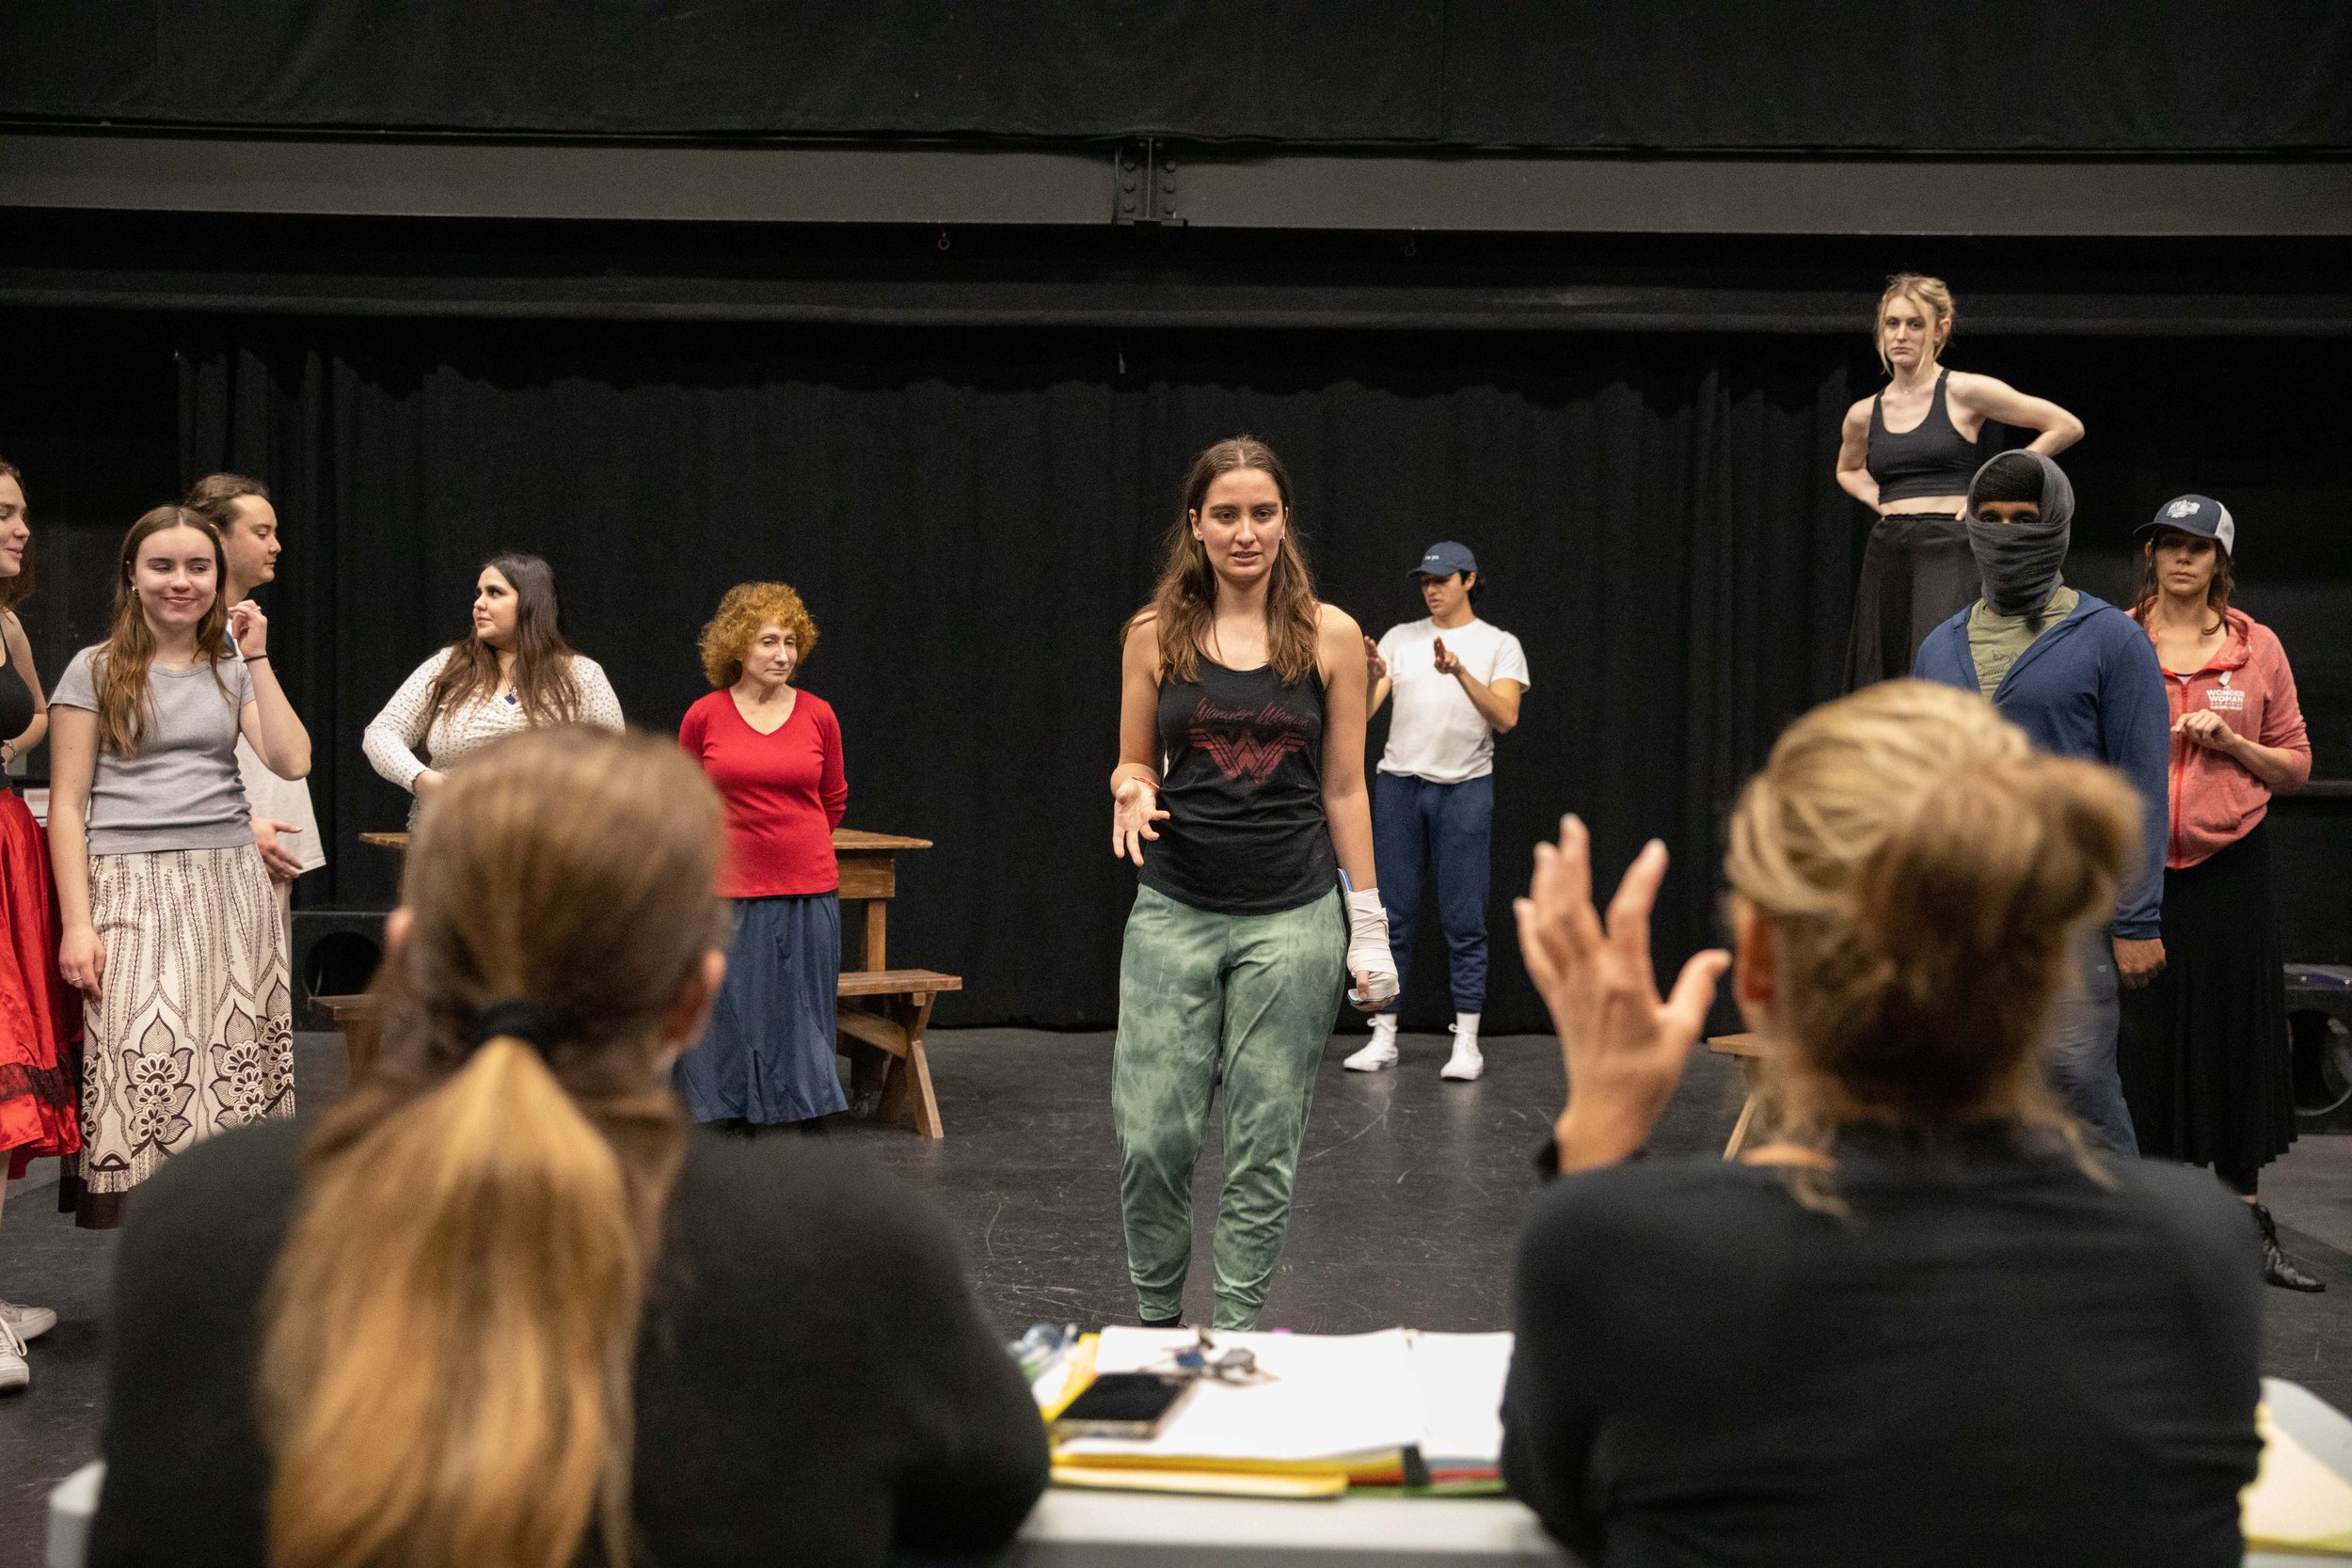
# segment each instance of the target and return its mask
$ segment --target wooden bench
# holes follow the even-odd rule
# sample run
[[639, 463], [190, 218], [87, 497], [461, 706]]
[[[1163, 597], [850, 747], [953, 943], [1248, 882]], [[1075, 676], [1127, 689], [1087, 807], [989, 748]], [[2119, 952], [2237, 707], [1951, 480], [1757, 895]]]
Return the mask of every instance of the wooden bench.
[[1736, 1058], [1747, 1085], [1747, 1096], [1723, 1155], [1727, 1160], [1737, 1158], [1761, 1132], [1756, 1124], [1757, 1085], [1767, 1051], [1762, 1037], [1750, 1033], [1740, 1033], [1708, 1038], [1706, 1043], [1711, 1052]]
[[878, 1048], [891, 1057], [882, 1088], [876, 1119], [890, 1124], [901, 1123], [911, 1107], [915, 1132], [933, 1140], [945, 1137], [924, 1043], [936, 996], [962, 989], [961, 977], [922, 969], [843, 971], [837, 984], [837, 1041], [846, 1054], [850, 1040]]
[[356, 1082], [375, 1057], [381, 1038], [375, 1016], [375, 998], [366, 993], [313, 995], [309, 999], [311, 1022], [333, 1028], [342, 1034], [346, 1046], [349, 1082]]

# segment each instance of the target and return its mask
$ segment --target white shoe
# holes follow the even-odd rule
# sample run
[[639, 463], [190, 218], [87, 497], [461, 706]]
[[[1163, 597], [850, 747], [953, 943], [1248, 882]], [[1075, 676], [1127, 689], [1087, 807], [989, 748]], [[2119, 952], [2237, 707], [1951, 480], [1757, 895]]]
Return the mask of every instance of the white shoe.
[[22, 1389], [30, 1384], [29, 1367], [22, 1341], [4, 1320], [0, 1320], [0, 1390]]
[[1394, 1065], [1400, 1056], [1396, 1043], [1397, 1021], [1393, 1013], [1375, 1016], [1370, 1042], [1344, 1059], [1343, 1066], [1347, 1069], [1361, 1072], [1378, 1071]]
[[1454, 1037], [1452, 1053], [1440, 1074], [1442, 1080], [1473, 1082], [1483, 1075], [1484, 1062], [1477, 1041], [1478, 1015], [1458, 1015], [1456, 1023], [1451, 1028]]
[[5, 1323], [20, 1340], [28, 1341], [45, 1334], [55, 1327], [58, 1318], [56, 1311], [46, 1307], [28, 1306], [0, 1300], [0, 1323]]

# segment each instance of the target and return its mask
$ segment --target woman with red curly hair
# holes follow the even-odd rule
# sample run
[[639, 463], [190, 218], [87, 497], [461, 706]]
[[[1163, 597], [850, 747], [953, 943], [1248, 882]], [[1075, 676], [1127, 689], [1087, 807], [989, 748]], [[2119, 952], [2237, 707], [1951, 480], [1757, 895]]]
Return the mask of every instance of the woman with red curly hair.
[[704, 1040], [676, 1063], [675, 1089], [692, 1117], [744, 1132], [792, 1122], [817, 1130], [822, 1117], [847, 1107], [835, 1067], [835, 995], [840, 965], [839, 875], [830, 835], [843, 819], [848, 794], [839, 725], [828, 703], [792, 686], [792, 677], [817, 643], [817, 627], [797, 593], [783, 583], [753, 582], [731, 588], [699, 639], [705, 673], [714, 689], [691, 706], [680, 726], [680, 745], [704, 769], [724, 801], [728, 841], [719, 891], [734, 903], [727, 973]]

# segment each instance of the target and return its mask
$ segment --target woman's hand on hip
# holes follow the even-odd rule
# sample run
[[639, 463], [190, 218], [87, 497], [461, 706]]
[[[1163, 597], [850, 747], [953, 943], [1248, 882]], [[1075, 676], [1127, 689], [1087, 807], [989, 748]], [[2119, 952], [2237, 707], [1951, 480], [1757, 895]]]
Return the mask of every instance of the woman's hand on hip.
[[302, 831], [297, 824], [263, 817], [257, 816], [251, 816], [251, 827], [258, 849], [272, 881], [281, 884], [290, 884], [301, 875], [304, 869], [302, 863], [280, 840], [280, 834], [297, 834]]
[[1653, 839], [1628, 869], [1603, 920], [1593, 906], [1589, 832], [1577, 816], [1563, 817], [1559, 845], [1538, 845], [1530, 894], [1515, 904], [1523, 959], [1545, 1002], [1561, 1042], [1570, 1098], [1555, 1127], [1561, 1170], [1588, 1168], [1619, 1160], [1640, 1148], [1677, 1085], [1730, 960], [1722, 949], [1704, 950], [1687, 960], [1669, 996], [1661, 1000], [1656, 989], [1650, 948], [1650, 916], [1669, 860], [1664, 845]]
[[1143, 864], [1143, 842], [1158, 840], [1159, 835], [1152, 824], [1168, 818], [1169, 813], [1156, 808], [1156, 789], [1140, 779], [1130, 778], [1121, 784], [1114, 798], [1113, 855], [1128, 857], [1138, 867]]

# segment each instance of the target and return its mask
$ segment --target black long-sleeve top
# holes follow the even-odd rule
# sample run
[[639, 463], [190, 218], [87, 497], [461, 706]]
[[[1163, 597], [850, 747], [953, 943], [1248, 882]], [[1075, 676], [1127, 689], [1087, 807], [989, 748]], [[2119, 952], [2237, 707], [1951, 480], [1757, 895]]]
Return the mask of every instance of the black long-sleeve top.
[[1514, 1284], [1518, 1341], [1504, 1398], [1504, 1479], [1561, 1540], [1607, 1568], [1724, 1565], [2229, 1565], [2241, 1561], [2237, 1492], [2253, 1478], [2262, 1283], [2251, 1219], [2207, 1174], [2133, 1161], [2116, 1167], [2113, 1189], [2095, 1184], [2062, 1152], [2011, 1129], [1989, 1130], [1934, 1163], [1863, 1128], [1840, 1137], [1836, 1182], [1851, 1222], [1802, 1208], [1772, 1169], [1715, 1161], [1632, 1163], [1560, 1179], [1539, 1196], [1521, 1239]]
[[[928, 1199], [853, 1156], [800, 1138], [741, 1142], [695, 1133], [672, 1198], [637, 1362], [634, 1524], [647, 1561], [658, 1564], [881, 1564], [888, 1552], [977, 1555], [1007, 1543], [1040, 1495], [1048, 1469], [1045, 1431], [1022, 1378], [979, 1315], [953, 1236]], [[89, 1557], [92, 1564], [254, 1565], [262, 1562], [269, 1466], [254, 1418], [259, 1299], [293, 1216], [303, 1132], [283, 1122], [228, 1133], [176, 1158], [136, 1196], [117, 1257], [103, 1452], [108, 1466]]]

